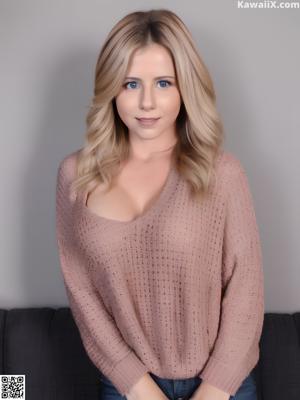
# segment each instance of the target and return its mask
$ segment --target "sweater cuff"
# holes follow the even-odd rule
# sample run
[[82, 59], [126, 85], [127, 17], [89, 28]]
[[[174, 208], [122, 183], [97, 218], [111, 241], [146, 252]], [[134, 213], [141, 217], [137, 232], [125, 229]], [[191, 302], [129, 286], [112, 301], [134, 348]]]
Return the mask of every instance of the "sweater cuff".
[[210, 357], [205, 367], [202, 371], [198, 376], [204, 381], [233, 396], [235, 395], [242, 383], [245, 378], [250, 371], [245, 371], [245, 368], [239, 367], [237, 370], [236, 366], [227, 365], [222, 362], [211, 356]]
[[125, 396], [130, 390], [134, 384], [138, 382], [141, 377], [146, 373], [150, 371], [148, 367], [143, 364], [133, 351], [130, 351], [113, 369], [107, 376], [109, 378], [121, 395]]

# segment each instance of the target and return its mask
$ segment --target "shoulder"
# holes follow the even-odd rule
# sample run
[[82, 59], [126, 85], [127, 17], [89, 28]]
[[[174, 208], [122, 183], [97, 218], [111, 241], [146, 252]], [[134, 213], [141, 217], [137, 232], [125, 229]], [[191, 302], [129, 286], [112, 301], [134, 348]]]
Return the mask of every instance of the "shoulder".
[[229, 192], [234, 193], [240, 192], [242, 190], [247, 190], [249, 185], [247, 176], [246, 171], [241, 161], [236, 155], [229, 151], [222, 149], [217, 157], [216, 162], [216, 169], [215, 167], [217, 185], [216, 186], [216, 191], [223, 197], [227, 198]]
[[231, 152], [230, 152], [226, 150], [222, 150], [218, 156], [217, 163], [217, 173], [220, 179], [223, 180], [227, 181], [233, 179], [238, 176], [245, 175], [246, 173], [245, 169], [242, 163], [238, 157]]
[[80, 152], [80, 149], [66, 155], [60, 162], [57, 170], [56, 191], [57, 213], [60, 210], [64, 210], [63, 213], [67, 212], [66, 210], [70, 209], [71, 204], [73, 203], [76, 198], [76, 193], [70, 190], [72, 182], [76, 178], [77, 170], [77, 157]]
[[63, 179], [69, 182], [73, 180], [75, 178], [76, 174], [77, 162], [77, 158], [81, 150], [82, 149], [79, 149], [75, 151], [66, 155], [59, 163], [57, 172], [58, 178], [59, 179]]

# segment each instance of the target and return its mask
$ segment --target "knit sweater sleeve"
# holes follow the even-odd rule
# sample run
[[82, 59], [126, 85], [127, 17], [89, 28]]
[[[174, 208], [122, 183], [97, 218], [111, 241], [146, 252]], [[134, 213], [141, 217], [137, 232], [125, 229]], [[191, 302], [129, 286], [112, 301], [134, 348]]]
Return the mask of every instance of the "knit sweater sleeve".
[[222, 258], [222, 293], [221, 314], [218, 334], [214, 346], [206, 364], [199, 375], [203, 380], [234, 396], [244, 380], [255, 366], [259, 358], [259, 344], [264, 318], [264, 281], [262, 263], [262, 256], [258, 228], [255, 215], [252, 196], [250, 192], [248, 180], [243, 167], [239, 160], [231, 155], [226, 172], [226, 210]]
[[61, 268], [71, 311], [79, 331], [86, 352], [93, 363], [114, 385], [122, 395], [127, 394], [132, 386], [149, 370], [126, 343], [117, 327], [113, 318], [106, 308], [99, 292], [95, 288], [88, 272], [72, 236], [72, 214], [75, 197], [70, 191], [70, 186], [75, 174], [75, 154], [73, 153], [63, 159], [58, 167], [56, 193], [56, 234]]

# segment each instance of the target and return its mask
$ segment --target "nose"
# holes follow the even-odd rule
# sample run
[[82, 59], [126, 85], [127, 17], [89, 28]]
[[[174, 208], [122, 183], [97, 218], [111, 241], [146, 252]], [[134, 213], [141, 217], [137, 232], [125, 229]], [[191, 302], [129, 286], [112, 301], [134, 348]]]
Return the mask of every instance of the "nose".
[[155, 107], [155, 101], [153, 88], [150, 86], [145, 86], [141, 91], [141, 97], [140, 101], [141, 105], [141, 108], [146, 109], [151, 109]]

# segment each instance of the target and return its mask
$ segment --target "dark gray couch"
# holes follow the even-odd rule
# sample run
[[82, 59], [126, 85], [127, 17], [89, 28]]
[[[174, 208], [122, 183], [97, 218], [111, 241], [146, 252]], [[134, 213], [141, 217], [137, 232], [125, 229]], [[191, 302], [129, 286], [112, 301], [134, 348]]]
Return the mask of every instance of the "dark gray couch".
[[[1, 347], [0, 374], [25, 374], [26, 384], [26, 400], [100, 400], [101, 383], [98, 371], [89, 359], [83, 347], [77, 326], [68, 307], [58, 309], [48, 308], [32, 308], [0, 310], [0, 333]], [[258, 388], [259, 400], [300, 400], [300, 312], [292, 314], [265, 313], [263, 330], [260, 342], [260, 359], [254, 370]]]

